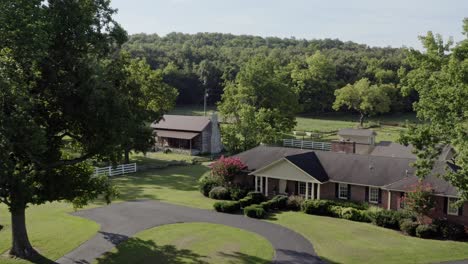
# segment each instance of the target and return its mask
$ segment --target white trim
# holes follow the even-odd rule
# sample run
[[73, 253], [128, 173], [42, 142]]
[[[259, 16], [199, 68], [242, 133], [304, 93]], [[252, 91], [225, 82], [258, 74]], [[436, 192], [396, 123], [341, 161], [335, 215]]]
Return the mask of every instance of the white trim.
[[267, 169], [272, 166], [285, 161], [289, 164], [291, 165], [298, 170], [305, 174], [306, 178], [308, 176], [311, 178], [307, 181], [309, 182], [313, 182], [321, 184], [323, 184], [311, 175], [303, 170], [293, 163], [287, 159], [286, 158], [282, 158], [265, 166], [250, 173], [249, 174], [249, 175], [253, 175], [267, 177], [277, 179], [281, 179], [293, 181], [300, 181], [300, 180], [288, 178], [286, 177], [282, 178], [276, 177], [270, 175], [262, 174], [261, 172]]
[[265, 180], [265, 196], [268, 196], [268, 177], [266, 177]]
[[322, 185], [318, 184], [317, 193], [317, 197], [318, 201], [320, 198], [320, 186]]
[[[441, 194], [432, 194], [433, 196], [444, 197], [455, 198], [460, 199], [460, 197], [458, 196], [449, 195]], [[383, 187], [380, 189], [384, 190], [389, 191], [400, 192], [407, 193], [410, 191], [401, 190], [397, 189], [393, 189], [383, 188]]]
[[305, 197], [306, 200], [309, 199], [309, 182], [304, 183], [306, 184], [306, 191], [305, 195], [306, 199]]
[[299, 167], [287, 159], [286, 158], [282, 158], [285, 160], [290, 164], [297, 168], [297, 169], [310, 176], [314, 181], [315, 182], [319, 183], [321, 182], [314, 177], [308, 173], [303, 170]]
[[284, 158], [282, 158], [280, 159], [275, 161], [265, 166], [255, 170], [250, 173], [248, 174], [250, 175], [252, 175], [259, 174], [257, 173], [268, 168], [282, 161], [283, 161]]
[[450, 212], [450, 200], [453, 199], [457, 199], [455, 198], [450, 198], [450, 196], [447, 200], [447, 215], [451, 215], [458, 216], [459, 214], [459, 207], [457, 207], [457, 209], [456, 213]]
[[[343, 184], [339, 183], [338, 186], [338, 198], [341, 199], [348, 199], [349, 192], [349, 188], [348, 184]], [[345, 192], [347, 193], [346, 197], [342, 197], [341, 194], [341, 186], [345, 186], [347, 191]]]
[[[379, 188], [371, 187], [369, 187], [368, 198], [369, 203], [376, 204], [380, 203], [379, 202]], [[372, 201], [371, 198], [372, 197], [371, 194], [372, 190], [377, 190], [377, 201]]]

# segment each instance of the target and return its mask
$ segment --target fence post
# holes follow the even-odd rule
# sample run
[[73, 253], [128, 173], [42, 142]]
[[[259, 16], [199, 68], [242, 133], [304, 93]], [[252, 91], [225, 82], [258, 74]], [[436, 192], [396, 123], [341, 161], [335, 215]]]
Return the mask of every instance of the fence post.
[[109, 166], [108, 168], [108, 172], [109, 176], [112, 176], [112, 166]]

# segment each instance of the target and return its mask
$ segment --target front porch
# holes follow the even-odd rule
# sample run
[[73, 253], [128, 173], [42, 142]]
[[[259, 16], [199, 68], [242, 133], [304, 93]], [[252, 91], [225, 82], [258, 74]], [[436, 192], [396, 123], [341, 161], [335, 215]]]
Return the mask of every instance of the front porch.
[[191, 132], [173, 131], [160, 130], [156, 130], [157, 134], [155, 140], [155, 150], [169, 150], [173, 152], [178, 153], [192, 155], [196, 155], [200, 154], [201, 150], [200, 133]]
[[254, 187], [256, 191], [261, 192], [267, 197], [271, 197], [277, 195], [288, 195], [286, 196], [297, 195], [302, 197], [305, 199], [320, 199], [320, 186], [321, 184], [314, 181], [298, 181], [285, 179], [273, 178], [265, 176], [258, 176], [254, 175]]

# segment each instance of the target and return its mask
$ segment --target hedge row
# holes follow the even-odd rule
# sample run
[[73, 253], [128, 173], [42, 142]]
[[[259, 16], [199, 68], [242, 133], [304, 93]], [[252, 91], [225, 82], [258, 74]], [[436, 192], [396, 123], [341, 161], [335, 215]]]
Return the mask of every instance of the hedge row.
[[406, 219], [400, 222], [400, 229], [408, 235], [412, 236], [416, 236], [422, 238], [440, 238], [444, 239], [457, 240], [462, 239], [466, 237], [466, 233], [463, 225], [458, 224], [451, 222], [449, 222], [445, 219], [438, 219], [434, 220], [432, 224], [420, 224], [410, 219]]

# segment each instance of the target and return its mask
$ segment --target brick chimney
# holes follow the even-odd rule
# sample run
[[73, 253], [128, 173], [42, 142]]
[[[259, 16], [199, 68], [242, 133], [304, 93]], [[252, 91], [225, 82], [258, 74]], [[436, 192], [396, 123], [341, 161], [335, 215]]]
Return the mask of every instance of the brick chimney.
[[331, 150], [332, 152], [351, 153], [356, 153], [356, 142], [352, 141], [342, 141], [334, 140], [333, 142], [332, 140]]

